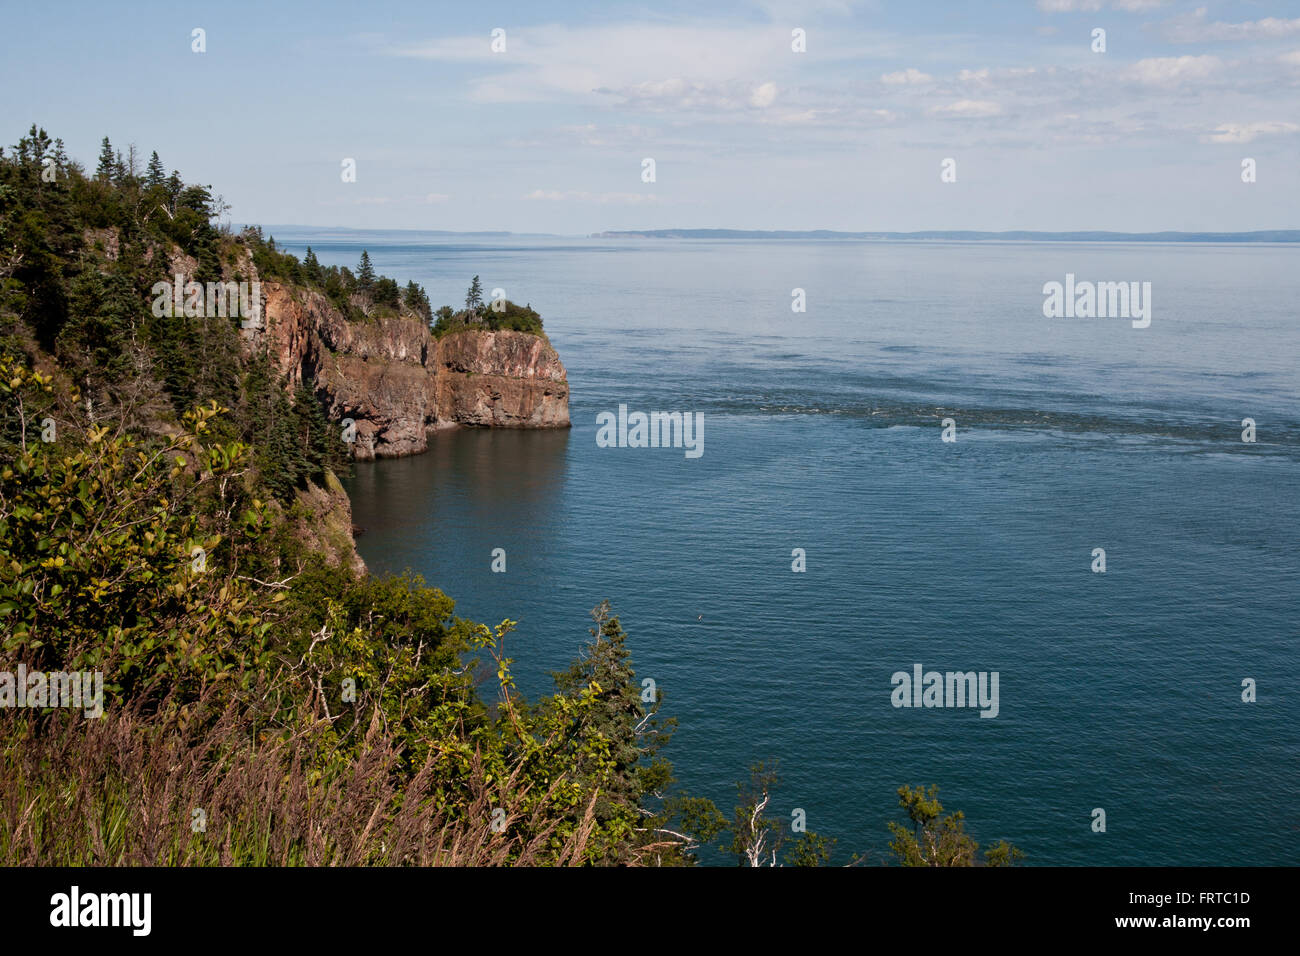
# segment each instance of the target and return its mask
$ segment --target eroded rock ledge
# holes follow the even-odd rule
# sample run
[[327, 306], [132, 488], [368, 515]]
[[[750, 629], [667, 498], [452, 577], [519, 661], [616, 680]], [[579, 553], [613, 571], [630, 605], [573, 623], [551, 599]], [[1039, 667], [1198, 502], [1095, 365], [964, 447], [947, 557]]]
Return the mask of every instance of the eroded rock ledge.
[[354, 455], [359, 461], [424, 453], [430, 430], [457, 426], [548, 428], [569, 426], [567, 373], [554, 349], [543, 337], [515, 331], [461, 331], [436, 340], [423, 322], [415, 318], [376, 319], [366, 323], [348, 323], [326, 298], [315, 291], [276, 282], [262, 282], [264, 329], [246, 331], [251, 347], [266, 345], [279, 371], [289, 376], [293, 385], [312, 381], [330, 404], [331, 419], [355, 421]]

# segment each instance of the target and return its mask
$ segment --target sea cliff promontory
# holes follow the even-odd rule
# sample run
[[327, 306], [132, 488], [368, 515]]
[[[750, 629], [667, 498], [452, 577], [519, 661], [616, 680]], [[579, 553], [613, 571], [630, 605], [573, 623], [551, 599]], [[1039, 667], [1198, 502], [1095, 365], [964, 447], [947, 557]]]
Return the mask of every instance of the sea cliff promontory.
[[264, 327], [245, 331], [251, 349], [265, 345], [278, 371], [294, 385], [308, 384], [327, 405], [330, 420], [354, 422], [353, 456], [359, 461], [424, 453], [430, 431], [457, 426], [529, 428], [569, 427], [567, 372], [546, 336], [517, 331], [468, 328], [437, 338], [420, 318], [404, 315], [349, 322], [327, 298], [314, 290], [278, 282], [262, 282]]

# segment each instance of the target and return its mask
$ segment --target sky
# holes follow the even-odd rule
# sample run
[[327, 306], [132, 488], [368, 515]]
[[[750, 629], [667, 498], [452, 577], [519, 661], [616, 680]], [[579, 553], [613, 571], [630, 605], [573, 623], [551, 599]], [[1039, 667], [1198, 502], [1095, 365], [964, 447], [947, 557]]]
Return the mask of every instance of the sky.
[[[990, 0], [986, 2], [725, 0], [721, 2], [316, 2], [18, 3], [4, 0], [0, 36], [0, 143], [13, 144], [34, 122], [65, 142], [68, 153], [93, 169], [101, 138], [159, 153], [166, 168], [222, 194], [235, 223], [582, 234], [651, 228], [1212, 231], [1300, 228], [1300, 0]], [[1255, 183], [1241, 181], [1246, 159], [1254, 160]], [[203, 29], [205, 52], [194, 52], [193, 30]], [[654, 182], [644, 182], [644, 160], [654, 159]], [[344, 161], [355, 162], [355, 181], [344, 182]], [[495, 30], [504, 31], [504, 49], [492, 49]]]

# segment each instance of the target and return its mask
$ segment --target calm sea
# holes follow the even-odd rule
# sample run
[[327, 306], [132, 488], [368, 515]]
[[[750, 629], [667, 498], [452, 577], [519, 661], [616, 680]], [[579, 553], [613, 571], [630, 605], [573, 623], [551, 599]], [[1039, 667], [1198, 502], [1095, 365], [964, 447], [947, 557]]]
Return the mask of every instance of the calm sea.
[[[680, 726], [669, 752], [683, 786], [731, 808], [737, 782], [757, 760], [779, 760], [778, 813], [805, 810], [809, 828], [838, 839], [837, 855], [883, 860], [900, 784], [934, 783], [980, 841], [1012, 840], [1037, 864], [1294, 864], [1300, 853], [1300, 561], [1295, 554], [1300, 521], [1300, 249], [1282, 246], [487, 239], [278, 230], [277, 242], [300, 255], [309, 241], [323, 262], [354, 265], [364, 247], [380, 272], [424, 284], [434, 305], [460, 303], [472, 275], [539, 310], [570, 375], [571, 432], [464, 431], [436, 436], [423, 457], [358, 466], [349, 484], [362, 554], [373, 572], [416, 570], [456, 599], [458, 614], [492, 624], [508, 616], [521, 624], [510, 645], [522, 690], [538, 695], [583, 646], [591, 607], [607, 596], [626, 627], [639, 677], [653, 677]], [[1045, 319], [1042, 286], [1070, 274], [1079, 280], [1151, 282], [1152, 324], [1135, 330], [1127, 319]], [[692, 461], [679, 449], [597, 448], [596, 417], [623, 404], [630, 410], [703, 413], [704, 455]], [[990, 720], [973, 708], [894, 708], [891, 674], [923, 670], [998, 672], [1000, 713]], [[491, 573], [492, 549], [505, 548], [508, 572]], [[1242, 419], [1256, 421], [1257, 443], [1242, 443]], [[791, 312], [792, 289], [805, 290], [807, 312]], [[1106, 549], [1106, 573], [1092, 573], [1094, 548]], [[956, 442], [941, 441], [943, 417], [956, 421]], [[807, 572], [792, 572], [794, 548], [805, 549]], [[1256, 681], [1258, 701], [1242, 702], [1243, 680]], [[1106, 832], [1092, 831], [1094, 808], [1106, 811]]]

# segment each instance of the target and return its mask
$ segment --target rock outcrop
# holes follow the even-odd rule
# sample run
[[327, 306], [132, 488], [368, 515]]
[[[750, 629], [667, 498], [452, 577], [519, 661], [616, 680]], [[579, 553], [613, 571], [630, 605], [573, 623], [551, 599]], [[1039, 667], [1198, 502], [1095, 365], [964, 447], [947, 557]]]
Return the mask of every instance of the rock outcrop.
[[345, 568], [355, 574], [364, 574], [368, 569], [356, 549], [350, 499], [336, 476], [327, 470], [323, 488], [309, 481], [307, 487], [296, 492], [296, 501], [307, 517], [297, 523], [299, 538], [312, 550], [324, 556], [327, 566]]
[[263, 328], [245, 331], [253, 347], [265, 344], [280, 372], [289, 376], [292, 384], [315, 381], [317, 390], [330, 402], [330, 418], [355, 422], [354, 456], [359, 460], [417, 454], [426, 450], [429, 431], [458, 426], [544, 428], [569, 426], [567, 374], [554, 349], [544, 337], [515, 331], [466, 330], [435, 339], [425, 324], [417, 318], [379, 318], [366, 322], [348, 322], [319, 292], [274, 282], [261, 282]]

